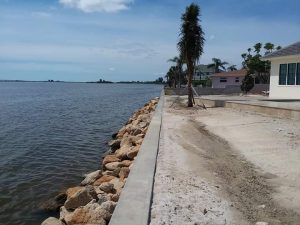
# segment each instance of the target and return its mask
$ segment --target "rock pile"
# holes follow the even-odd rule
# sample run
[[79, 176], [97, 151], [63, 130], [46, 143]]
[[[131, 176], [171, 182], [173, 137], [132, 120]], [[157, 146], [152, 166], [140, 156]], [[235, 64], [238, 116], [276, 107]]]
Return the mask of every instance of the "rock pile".
[[150, 101], [146, 104], [142, 108], [135, 112], [125, 125], [117, 133], [113, 135], [113, 140], [108, 143], [110, 150], [103, 156], [102, 165], [102, 170], [95, 171], [86, 175], [85, 179], [81, 182], [80, 186], [70, 188], [65, 192], [66, 199], [64, 203], [60, 208], [60, 218], [58, 219], [50, 217], [43, 222], [42, 225], [82, 225], [89, 224], [106, 225], [108, 224], [125, 183], [129, 174], [144, 138], [151, 120], [154, 111], [158, 102], [158, 98], [157, 98]]

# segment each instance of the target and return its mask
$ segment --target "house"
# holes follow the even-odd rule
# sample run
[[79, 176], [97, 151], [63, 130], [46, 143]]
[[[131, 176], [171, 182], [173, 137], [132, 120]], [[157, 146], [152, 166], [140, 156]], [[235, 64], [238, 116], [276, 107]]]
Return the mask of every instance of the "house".
[[225, 72], [217, 73], [211, 75], [212, 83], [212, 88], [224, 88], [227, 86], [239, 86], [241, 85], [243, 80], [247, 73], [247, 70], [243, 69], [241, 70], [237, 70]]
[[208, 65], [201, 64], [197, 66], [196, 65], [194, 77], [193, 79], [196, 80], [205, 80], [213, 74], [215, 73], [215, 68], [213, 67], [208, 67]]
[[274, 52], [262, 57], [262, 60], [268, 60], [271, 62], [270, 81], [270, 90], [269, 94], [270, 98], [291, 99], [300, 99], [300, 42], [298, 42], [293, 44]]

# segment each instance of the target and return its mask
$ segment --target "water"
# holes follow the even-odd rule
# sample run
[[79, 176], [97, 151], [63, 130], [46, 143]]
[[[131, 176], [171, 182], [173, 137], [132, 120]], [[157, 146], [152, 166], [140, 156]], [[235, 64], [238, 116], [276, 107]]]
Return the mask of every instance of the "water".
[[111, 134], [117, 131], [127, 120], [134, 111], [143, 106], [145, 102], [154, 97], [159, 96], [162, 87], [157, 85], [113, 84], [56, 83], [0, 83], [0, 221], [0, 225], [33, 225], [38, 224], [49, 215], [39, 210], [39, 205], [65, 188], [79, 184], [84, 173], [95, 170], [99, 168], [101, 156], [107, 149], [106, 143], [111, 139]]

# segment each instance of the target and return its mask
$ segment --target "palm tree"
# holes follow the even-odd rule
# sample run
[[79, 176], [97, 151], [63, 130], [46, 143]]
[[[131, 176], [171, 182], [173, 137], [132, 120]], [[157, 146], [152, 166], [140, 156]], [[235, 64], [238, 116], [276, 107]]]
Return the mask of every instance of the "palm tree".
[[206, 67], [211, 68], [215, 68], [215, 73], [219, 73], [221, 70], [221, 69], [226, 70], [225, 65], [229, 64], [227, 63], [229, 62], [222, 62], [221, 59], [216, 58], [212, 58], [213, 63], [210, 64]]
[[165, 76], [170, 87], [173, 86], [174, 88], [176, 87], [178, 72], [178, 68], [175, 66], [171, 66], [169, 69], [169, 70]]
[[227, 68], [228, 71], [233, 71], [237, 70], [236, 65], [232, 65], [228, 67]]
[[182, 72], [183, 60], [181, 56], [177, 57], [176, 55], [175, 57], [168, 60], [168, 62], [172, 62], [175, 63], [178, 70], [179, 86], [180, 88], [181, 86], [181, 82], [182, 74], [183, 74]]
[[193, 3], [187, 7], [185, 12], [182, 15], [181, 19], [182, 23], [180, 33], [180, 38], [177, 46], [180, 53], [187, 66], [188, 80], [188, 107], [193, 107], [193, 101], [192, 82], [195, 66], [203, 52], [203, 47], [205, 39], [204, 38], [204, 33], [200, 24], [199, 25], [200, 19], [199, 20], [200, 13], [200, 9], [198, 5]]
[[265, 55], [266, 54], [272, 53], [272, 51], [273, 51], [275, 46], [273, 46], [275, 45], [269, 42], [267, 42], [264, 46], [264, 48], [266, 51]]

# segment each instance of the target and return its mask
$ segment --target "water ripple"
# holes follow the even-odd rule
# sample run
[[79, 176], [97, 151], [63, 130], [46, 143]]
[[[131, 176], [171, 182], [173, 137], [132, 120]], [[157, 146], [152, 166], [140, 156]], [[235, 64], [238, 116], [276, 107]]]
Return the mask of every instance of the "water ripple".
[[0, 225], [33, 225], [38, 224], [49, 215], [37, 208], [43, 201], [72, 185], [76, 185], [81, 181], [83, 174], [98, 169], [101, 156], [107, 149], [106, 144], [112, 134], [124, 124], [133, 111], [139, 108], [148, 100], [159, 95], [161, 87], [152, 85], [96, 84], [41, 83], [0, 83], [0, 207]]

